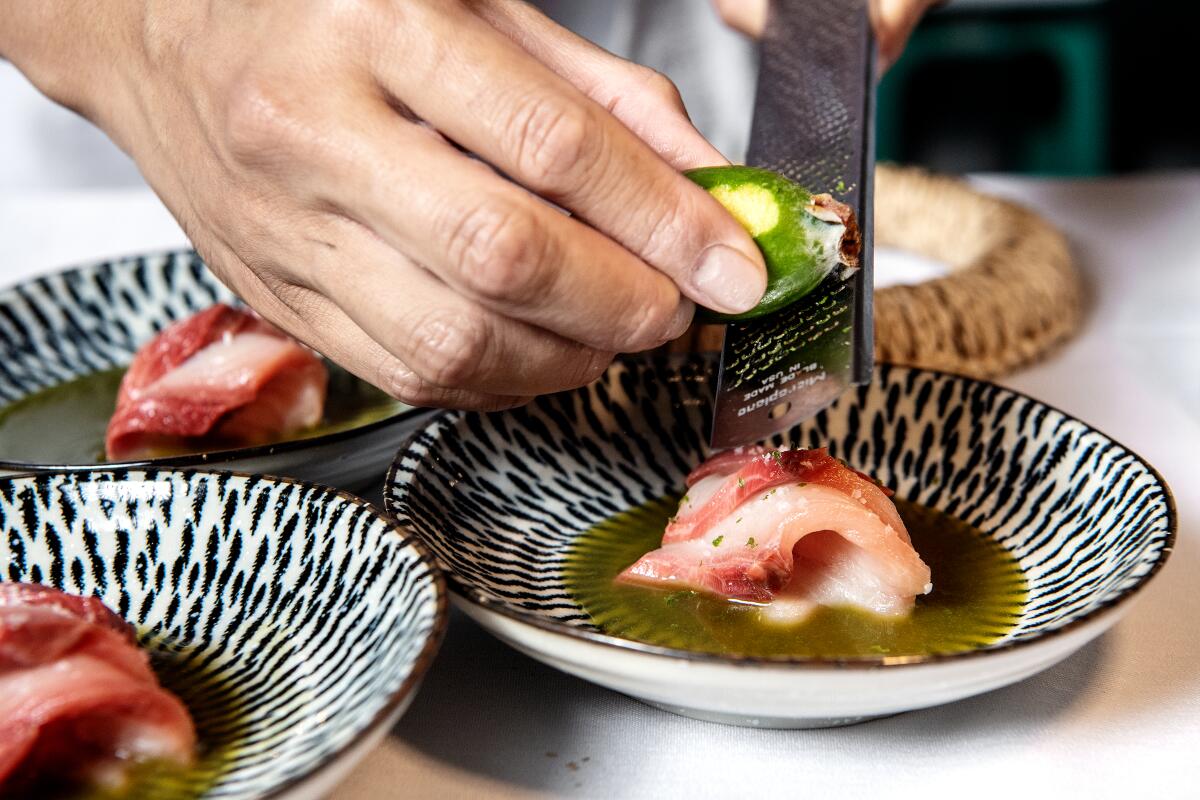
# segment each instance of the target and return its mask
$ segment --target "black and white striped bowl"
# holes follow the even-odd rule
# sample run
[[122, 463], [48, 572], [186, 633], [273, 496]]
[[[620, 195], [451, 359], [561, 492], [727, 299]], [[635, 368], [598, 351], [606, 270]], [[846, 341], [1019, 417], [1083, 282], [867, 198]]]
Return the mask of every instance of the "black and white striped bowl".
[[442, 639], [447, 613], [443, 581], [424, 547], [363, 501], [338, 491], [305, 483], [227, 473], [113, 470], [0, 478], [0, 580], [36, 582], [99, 598], [134, 625], [164, 684], [181, 696], [194, 717], [203, 750], [196, 770], [141, 788], [140, 796], [168, 798], [322, 798], [386, 732], [409, 704]]
[[450, 413], [435, 419], [410, 439], [394, 462], [384, 494], [390, 513], [427, 543], [447, 575], [454, 598], [471, 616], [509, 644], [556, 667], [680, 713], [742, 724], [796, 727], [830, 725], [948, 702], [1012, 683], [1056, 663], [1108, 628], [1130, 607], [1128, 601], [1161, 568], [1173, 545], [1175, 514], [1170, 492], [1156, 471], [1128, 449], [1061, 411], [997, 385], [952, 375], [886, 365], [878, 367], [873, 384], [848, 393], [837, 404], [775, 442], [824, 447], [897, 490], [898, 495], [952, 513], [990, 534], [1017, 557], [1029, 584], [1029, 597], [1015, 629], [994, 645], [955, 654], [846, 660], [717, 656], [650, 645], [602, 634], [565, 588], [563, 572], [569, 547], [577, 535], [607, 517], [679, 489], [688, 470], [707, 455], [712, 363], [694, 356], [684, 361], [630, 359], [614, 365], [600, 381], [584, 389], [540, 399], [527, 408], [496, 414]]
[[[138, 348], [169, 324], [219, 302], [237, 302], [234, 294], [214, 277], [194, 251], [184, 250], [96, 263], [37, 278], [0, 291], [0, 405], [10, 404], [38, 391], [89, 373], [129, 364]], [[425, 413], [421, 410], [401, 407], [394, 416], [345, 431], [277, 444], [174, 457], [105, 464], [114, 468], [202, 466], [292, 477], [357, 491], [378, 481], [395, 451]], [[98, 465], [32, 463], [19, 453], [0, 452], [0, 475], [22, 474], [37, 470], [74, 470]]]

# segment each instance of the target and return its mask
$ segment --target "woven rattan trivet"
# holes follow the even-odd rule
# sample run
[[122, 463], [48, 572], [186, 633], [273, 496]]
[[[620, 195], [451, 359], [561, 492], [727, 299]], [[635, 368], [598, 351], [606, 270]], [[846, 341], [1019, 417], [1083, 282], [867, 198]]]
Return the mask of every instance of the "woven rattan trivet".
[[975, 191], [961, 180], [931, 174], [919, 169], [880, 165], [876, 171], [875, 244], [898, 248], [945, 263], [951, 271], [947, 276], [914, 285], [891, 286], [876, 292], [875, 315], [877, 360], [945, 370], [982, 377], [999, 375], [1036, 360], [1078, 330], [1083, 310], [1083, 286], [1064, 236], [1038, 215], [1013, 203]]
[[[876, 171], [875, 244], [907, 251], [947, 264], [949, 275], [919, 284], [892, 286], [876, 291], [875, 313], [876, 360], [945, 370], [978, 377], [996, 376], [1037, 360], [1076, 331], [1082, 318], [1084, 289], [1063, 235], [1038, 215], [1010, 202], [978, 192], [961, 180], [931, 174], [923, 170], [880, 164]], [[721, 327], [702, 326], [672, 345], [672, 350], [715, 350], [721, 346]]]

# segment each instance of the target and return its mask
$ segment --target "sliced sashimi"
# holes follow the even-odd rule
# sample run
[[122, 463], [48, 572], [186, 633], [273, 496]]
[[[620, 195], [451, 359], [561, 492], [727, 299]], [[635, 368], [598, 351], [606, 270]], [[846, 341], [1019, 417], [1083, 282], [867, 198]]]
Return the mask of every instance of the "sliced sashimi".
[[111, 652], [114, 663], [123, 662], [130, 670], [150, 671], [144, 655], [138, 649], [132, 628], [96, 598], [68, 594], [43, 585], [0, 581], [0, 672], [48, 663], [66, 653], [82, 649], [93, 649]]
[[745, 446], [725, 450], [715, 454], [698, 465], [685, 479], [685, 483], [689, 488], [709, 475], [727, 476], [736, 472], [751, 461], [768, 453], [768, 449], [760, 446]]
[[134, 399], [166, 374], [212, 343], [257, 326], [261, 322], [251, 315], [236, 310], [225, 304], [217, 304], [165, 328], [149, 342], [139, 349], [127, 370], [119, 390], [118, 406]]
[[328, 378], [326, 367], [314, 353], [264, 321], [243, 310], [219, 304], [165, 329], [138, 352], [122, 381], [115, 412], [108, 425], [106, 448], [109, 459], [128, 459], [217, 447], [232, 447], [267, 443], [317, 424], [322, 417]]
[[[130, 642], [134, 642], [134, 634], [128, 623], [109, 609], [102, 601], [95, 597], [69, 594], [44, 585], [18, 582], [0, 582], [0, 637], [3, 637], [6, 629], [3, 625], [6, 609], [26, 611], [39, 609], [66, 619], [72, 619], [109, 628], [125, 636]], [[4, 654], [3, 645], [4, 639], [0, 638], [0, 659]]]
[[0, 796], [32, 791], [46, 782], [56, 785], [78, 781], [119, 786], [129, 765], [151, 758], [186, 764], [192, 759], [196, 742], [194, 726], [183, 703], [160, 686], [145, 652], [138, 647], [130, 627], [95, 598], [73, 596], [48, 587], [26, 584], [0, 583]]
[[884, 489], [821, 450], [745, 451], [717, 456], [717, 465], [698, 468], [689, 477], [690, 486], [676, 517], [668, 525], [661, 548], [648, 553], [618, 576], [618, 581], [674, 589], [691, 589], [738, 601], [773, 605], [771, 617], [794, 619], [821, 605], [851, 605], [881, 614], [904, 614], [912, 608], [916, 596], [930, 591], [930, 571], [912, 547], [904, 524]]
[[[668, 543], [703, 536], [710, 527], [752, 497], [763, 495], [776, 487], [791, 483], [817, 484], [828, 486], [848, 494], [893, 527], [904, 540], [908, 542], [908, 533], [886, 491], [871, 479], [831, 457], [825, 449], [797, 450], [768, 450], [764, 448], [741, 448], [714, 456], [688, 475], [689, 490], [665, 532], [663, 542]], [[713, 482], [719, 476], [720, 484]]]
[[0, 795], [7, 788], [35, 784], [46, 770], [62, 770], [72, 781], [120, 783], [119, 767], [150, 759], [162, 759], [189, 764], [195, 747], [195, 734], [190, 717], [180, 701], [157, 685], [157, 681], [133, 678], [128, 672], [102, 659], [87, 654], [71, 654], [42, 666], [0, 674]]

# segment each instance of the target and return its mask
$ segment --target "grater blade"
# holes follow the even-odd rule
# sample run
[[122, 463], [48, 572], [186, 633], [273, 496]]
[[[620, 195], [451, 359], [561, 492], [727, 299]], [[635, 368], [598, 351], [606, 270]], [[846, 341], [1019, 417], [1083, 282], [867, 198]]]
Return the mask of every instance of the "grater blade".
[[747, 164], [777, 171], [814, 193], [827, 192], [853, 208], [863, 234], [859, 269], [847, 279], [836, 270], [814, 291], [772, 315], [727, 325], [718, 377], [711, 442], [715, 450], [763, 440], [822, 410], [853, 384], [869, 382], [873, 363], [872, 288], [872, 204], [875, 49], [866, 0], [773, 0], [761, 46], [761, 64]]

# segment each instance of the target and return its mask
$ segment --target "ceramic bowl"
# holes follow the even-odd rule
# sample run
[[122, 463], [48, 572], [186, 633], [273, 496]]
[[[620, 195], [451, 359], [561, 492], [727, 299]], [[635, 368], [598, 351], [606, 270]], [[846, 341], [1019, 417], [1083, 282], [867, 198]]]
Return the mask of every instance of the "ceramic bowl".
[[516, 648], [555, 667], [683, 715], [755, 726], [810, 727], [841, 724], [952, 701], [1012, 683], [1053, 665], [1114, 624], [1129, 609], [1129, 601], [1162, 566], [1172, 547], [1176, 517], [1169, 491], [1156, 471], [1128, 449], [1059, 410], [995, 385], [952, 375], [884, 365], [877, 369], [873, 383], [844, 395], [835, 405], [774, 441], [808, 447], [822, 446], [895, 489], [898, 495], [945, 511], [975, 525], [1015, 554], [1029, 585], [1028, 599], [1012, 632], [990, 646], [953, 654], [845, 659], [744, 657], [704, 654], [617, 638], [600, 632], [564, 585], [564, 568], [569, 548], [578, 534], [615, 513], [682, 488], [687, 471], [706, 456], [713, 364], [696, 356], [684, 361], [629, 360], [615, 364], [601, 380], [585, 389], [540, 399], [527, 408], [497, 414], [449, 413], [430, 421], [397, 455], [384, 493], [389, 512], [427, 543], [446, 574], [456, 602], [480, 624]]
[[385, 733], [407, 707], [440, 642], [447, 619], [443, 583], [424, 547], [365, 503], [344, 493], [304, 483], [225, 473], [116, 470], [0, 478], [0, 580], [45, 583], [75, 594], [95, 595], [134, 626], [164, 684], [185, 700], [197, 726], [203, 754], [197, 768], [169, 786], [148, 785], [144, 794], [153, 797], [322, 798]]
[[[210, 273], [194, 251], [178, 251], [97, 263], [34, 279], [0, 292], [0, 406], [8, 406], [36, 392], [83, 375], [128, 364], [137, 349], [167, 325], [217, 302], [235, 302], [235, 296]], [[399, 445], [426, 412], [397, 405], [394, 413], [364, 425], [321, 436], [261, 446], [166, 458], [102, 464], [112, 468], [202, 466], [292, 477], [357, 491], [377, 483]], [[18, 452], [0, 452], [0, 475], [26, 473], [39, 470], [72, 470], [96, 466], [95, 461], [66, 463], [35, 463]], [[63, 434], [47, 430], [48, 437]]]

